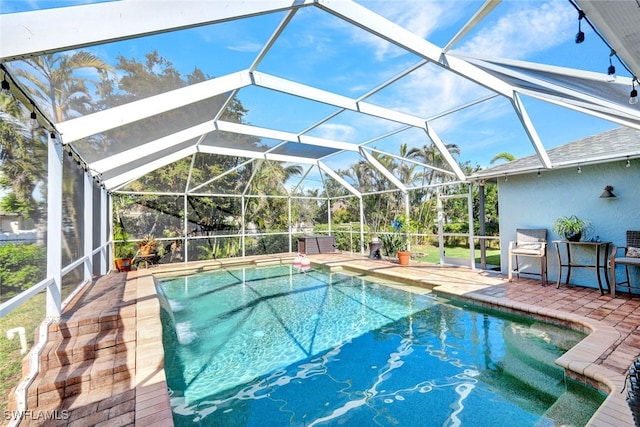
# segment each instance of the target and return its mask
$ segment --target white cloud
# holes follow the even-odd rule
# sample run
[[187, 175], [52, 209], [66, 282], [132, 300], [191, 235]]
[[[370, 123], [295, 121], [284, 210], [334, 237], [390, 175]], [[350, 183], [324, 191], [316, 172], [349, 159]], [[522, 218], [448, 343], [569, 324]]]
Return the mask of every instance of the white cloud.
[[264, 44], [256, 42], [248, 41], [244, 41], [242, 42], [227, 46], [228, 49], [230, 50], [242, 52], [259, 52], [262, 48]]
[[326, 123], [318, 128], [318, 137], [328, 139], [339, 141], [348, 141], [350, 136], [354, 131], [353, 127], [347, 125]]
[[[365, 7], [419, 36], [425, 38], [445, 23], [450, 21], [451, 15], [455, 12], [455, 8], [450, 8], [450, 2], [435, 2], [431, 1], [425, 4], [425, 0], [405, 1], [385, 1], [365, 1], [361, 2]], [[379, 61], [389, 57], [394, 57], [405, 53], [405, 51], [386, 41], [369, 33], [356, 29], [354, 33], [354, 38], [372, 45], [375, 50], [375, 56]]]
[[[517, 58], [522, 59], [548, 50], [572, 37], [576, 21], [575, 11], [566, 2], [554, 1], [548, 2], [507, 2], [511, 9], [497, 19], [494, 26], [487, 26], [474, 34], [460, 49], [483, 56]], [[385, 94], [384, 105], [418, 116], [426, 118], [480, 98], [491, 93], [482, 87], [453, 73], [443, 70], [431, 63], [415, 71], [395, 84]], [[460, 120], [438, 119], [441, 126], [452, 127], [459, 125]], [[492, 118], [505, 114], [511, 110], [503, 108], [498, 111], [493, 111]], [[495, 13], [505, 12], [495, 9]]]
[[470, 40], [462, 45], [460, 50], [466, 52], [489, 57], [506, 57], [514, 59], [525, 59], [529, 56], [554, 47], [566, 41], [568, 37], [572, 37], [572, 33], [576, 28], [577, 16], [575, 10], [567, 2], [553, 1], [547, 3], [535, 2], [514, 2], [509, 4], [515, 4], [519, 7], [498, 19], [495, 24], [489, 28], [483, 28]]
[[425, 118], [430, 117], [481, 97], [489, 93], [487, 90], [451, 72], [442, 69], [432, 64], [427, 64], [394, 84], [390, 91], [385, 93], [386, 97], [381, 104], [406, 113]]

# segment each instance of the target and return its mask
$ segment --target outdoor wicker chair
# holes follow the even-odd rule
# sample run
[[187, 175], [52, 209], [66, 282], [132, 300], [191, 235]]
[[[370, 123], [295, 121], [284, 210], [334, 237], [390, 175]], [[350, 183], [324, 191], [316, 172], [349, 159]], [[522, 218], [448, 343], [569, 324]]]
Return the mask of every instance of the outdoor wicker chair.
[[[619, 247], [613, 246], [610, 256], [609, 262], [611, 281], [611, 296], [615, 297], [616, 286], [626, 285], [628, 291], [631, 295], [631, 283], [629, 273], [629, 266], [640, 267], [640, 231], [636, 231], [628, 230], [626, 233], [626, 247]], [[616, 265], [624, 265], [627, 280], [619, 283], [616, 282]], [[622, 249], [624, 249], [622, 256], [618, 256]]]
[[[521, 273], [540, 275], [541, 277], [542, 286], [545, 286], [547, 281], [547, 229], [516, 229], [516, 241], [509, 242], [508, 257], [508, 280], [512, 281], [514, 271], [519, 279]], [[525, 272], [520, 269], [519, 257], [531, 257], [540, 259], [540, 273]], [[513, 259], [515, 256], [515, 270], [513, 267]]]

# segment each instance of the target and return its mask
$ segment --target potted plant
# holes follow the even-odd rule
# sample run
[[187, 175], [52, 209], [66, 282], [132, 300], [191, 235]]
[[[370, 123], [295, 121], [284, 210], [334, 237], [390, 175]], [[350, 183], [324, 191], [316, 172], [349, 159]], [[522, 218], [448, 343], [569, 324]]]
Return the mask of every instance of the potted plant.
[[150, 234], [148, 234], [143, 237], [143, 239], [139, 242], [138, 247], [142, 256], [146, 256], [151, 254], [155, 252], [158, 243], [154, 236]]
[[134, 246], [128, 241], [128, 235], [121, 224], [117, 223], [116, 227], [114, 230], [114, 259], [115, 265], [118, 271], [130, 271], [133, 258], [135, 254]]
[[397, 256], [400, 264], [404, 266], [409, 265], [410, 255], [410, 251], [408, 250], [409, 244], [409, 236], [406, 228], [400, 219], [395, 219], [392, 224], [393, 232], [381, 236], [383, 250], [387, 256]]
[[556, 219], [553, 225], [553, 230], [564, 239], [570, 241], [580, 241], [582, 237], [586, 237], [587, 233], [591, 226], [591, 222], [589, 220], [578, 218], [575, 214], [570, 216], [563, 216]]

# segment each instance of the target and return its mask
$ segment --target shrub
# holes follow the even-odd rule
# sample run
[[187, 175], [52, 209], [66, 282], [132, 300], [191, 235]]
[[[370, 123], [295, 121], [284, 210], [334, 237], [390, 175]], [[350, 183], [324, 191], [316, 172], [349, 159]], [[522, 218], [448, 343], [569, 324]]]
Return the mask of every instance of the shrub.
[[8, 244], [0, 245], [0, 265], [3, 267], [0, 270], [0, 282], [4, 288], [2, 294], [6, 297], [7, 288], [17, 292], [28, 289], [45, 278], [46, 272], [46, 247], [35, 244], [18, 244], [10, 243]]

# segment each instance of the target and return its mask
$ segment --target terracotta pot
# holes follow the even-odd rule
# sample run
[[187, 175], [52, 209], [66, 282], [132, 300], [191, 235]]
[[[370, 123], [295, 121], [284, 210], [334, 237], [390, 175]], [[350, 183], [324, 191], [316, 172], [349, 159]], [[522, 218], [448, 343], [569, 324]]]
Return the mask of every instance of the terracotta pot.
[[123, 259], [116, 259], [115, 261], [115, 265], [117, 269], [119, 272], [126, 271], [130, 271], [131, 267], [131, 263], [132, 259], [130, 258], [127, 258]]
[[154, 246], [146, 245], [140, 245], [139, 247], [140, 255], [143, 256], [148, 256], [152, 254], [155, 250], [155, 248]]
[[411, 255], [410, 251], [398, 251], [398, 254], [399, 264], [403, 266], [408, 266], [410, 261], [410, 255]]

